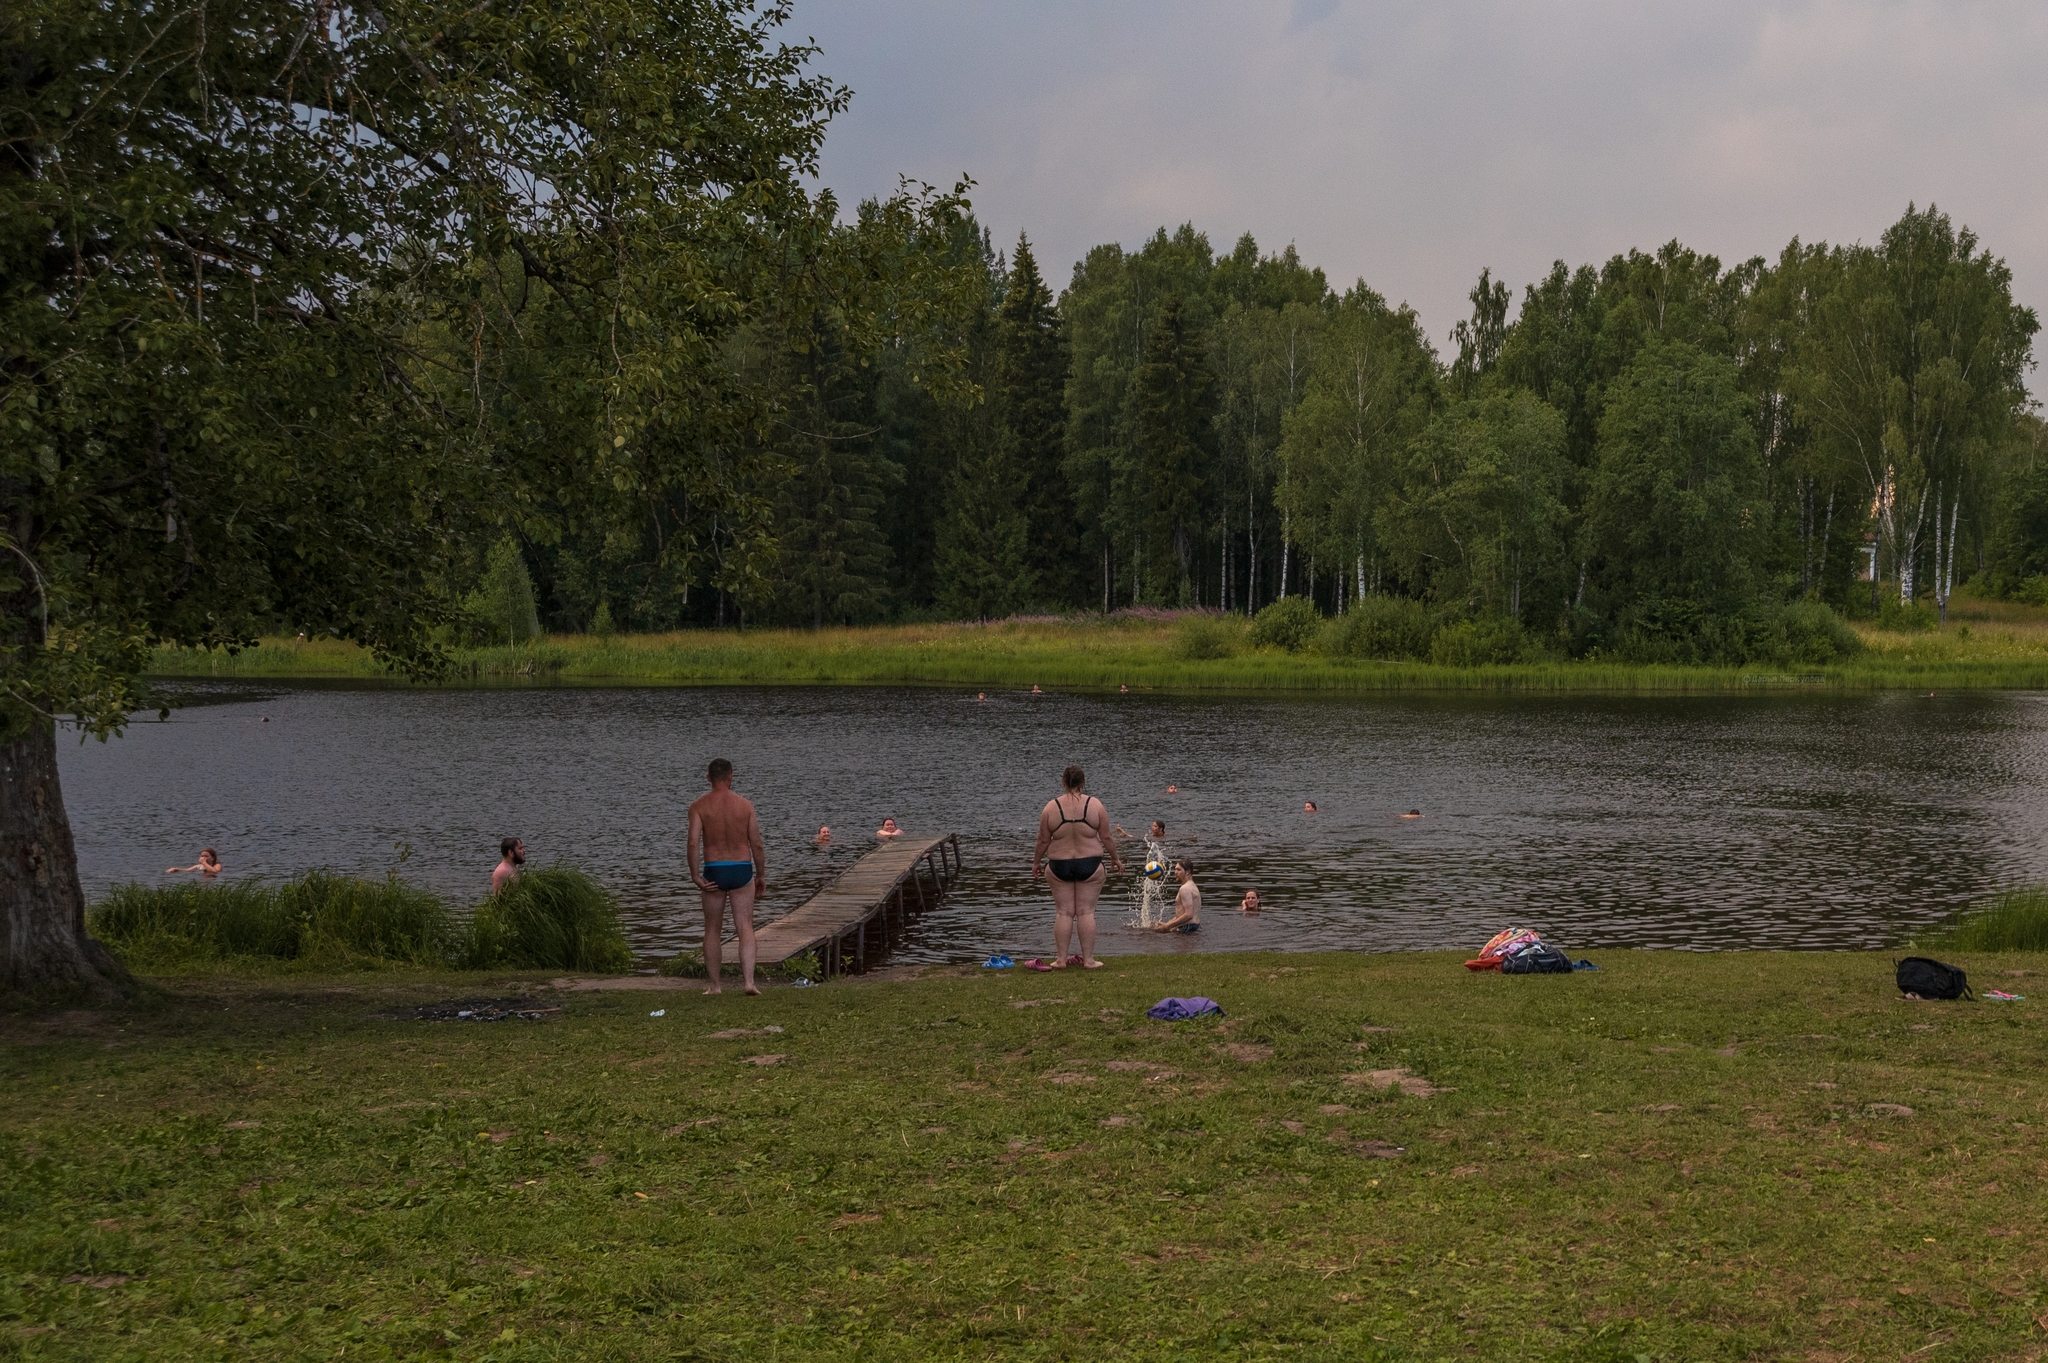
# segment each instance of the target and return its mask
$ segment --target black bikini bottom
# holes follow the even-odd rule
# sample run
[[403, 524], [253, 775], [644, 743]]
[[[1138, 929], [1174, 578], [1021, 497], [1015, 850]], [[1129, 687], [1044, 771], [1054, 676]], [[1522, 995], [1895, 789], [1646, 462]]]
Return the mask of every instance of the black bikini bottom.
[[1047, 863], [1052, 875], [1063, 882], [1076, 883], [1091, 880], [1100, 868], [1103, 858], [1099, 856], [1073, 859], [1050, 859]]

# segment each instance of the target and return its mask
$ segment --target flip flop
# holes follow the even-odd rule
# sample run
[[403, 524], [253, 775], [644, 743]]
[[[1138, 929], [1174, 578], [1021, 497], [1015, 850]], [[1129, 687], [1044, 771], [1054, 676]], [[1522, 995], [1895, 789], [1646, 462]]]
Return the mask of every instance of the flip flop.
[[1022, 968], [1040, 971], [1047, 971], [1054, 968], [1038, 958], [1030, 958], [1017, 964]]
[[1066, 961], [1066, 966], [1074, 966], [1085, 965], [1084, 959], [1079, 953], [1068, 957]]

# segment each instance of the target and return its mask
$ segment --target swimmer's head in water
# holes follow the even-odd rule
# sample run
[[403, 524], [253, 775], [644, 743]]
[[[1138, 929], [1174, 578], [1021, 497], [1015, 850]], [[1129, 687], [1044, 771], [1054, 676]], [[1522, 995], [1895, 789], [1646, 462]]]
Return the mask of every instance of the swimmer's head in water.
[[212, 847], [204, 847], [199, 854], [202, 861], [218, 861], [217, 851]]
[[1311, 813], [1319, 812], [1315, 801], [1307, 801], [1304, 805], [1304, 812]]
[[1085, 784], [1085, 771], [1081, 766], [1071, 765], [1064, 769], [1062, 777], [1064, 788], [1069, 791], [1079, 791]]
[[1166, 835], [1166, 827], [1161, 820], [1154, 820], [1151, 825], [1151, 831], [1150, 836], [1155, 839], [1163, 839]]
[[893, 818], [885, 817], [882, 827], [883, 831], [896, 831], [897, 827], [896, 823]]
[[1420, 817], [1420, 813], [1419, 809], [1411, 809], [1405, 817]]
[[707, 770], [707, 779], [711, 782], [730, 781], [733, 775], [733, 765], [729, 760], [722, 758], [715, 758], [709, 764]]

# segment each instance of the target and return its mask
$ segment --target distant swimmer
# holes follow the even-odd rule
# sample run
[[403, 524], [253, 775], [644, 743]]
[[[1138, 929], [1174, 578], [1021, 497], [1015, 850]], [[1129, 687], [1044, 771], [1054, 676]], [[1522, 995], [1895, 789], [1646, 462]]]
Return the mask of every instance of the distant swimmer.
[[986, 702], [986, 696], [985, 692], [977, 692], [977, 702]]
[[1129, 694], [1129, 689], [1127, 684], [1120, 683], [1119, 693], [1125, 695]]
[[193, 865], [185, 867], [170, 867], [166, 869], [166, 874], [197, 872], [209, 878], [218, 875], [223, 868], [214, 848], [206, 847], [201, 850], [197, 861]]
[[1400, 817], [1405, 819], [1422, 817], [1419, 809], [1412, 809]]
[[1044, 694], [1040, 686], [1034, 683], [1031, 688], [1030, 694], [1035, 695], [1040, 695]]
[[1176, 784], [1169, 784], [1165, 792], [1170, 795], [1178, 793], [1178, 788]]
[[1310, 800], [1305, 802], [1304, 807], [1304, 812], [1310, 814], [1318, 813], [1318, 807], [1314, 801]]
[[832, 843], [832, 833], [829, 826], [821, 826], [813, 841], [817, 844], [824, 845]]
[[884, 839], [891, 839], [901, 836], [903, 832], [892, 818], [885, 818], [881, 827], [877, 831], [875, 836]]
[[[1101, 966], [1093, 953], [1096, 931], [1095, 912], [1105, 878], [1105, 856], [1119, 873], [1124, 867], [1111, 830], [1114, 826], [1101, 801], [1085, 793], [1085, 771], [1077, 765], [1063, 770], [1063, 791], [1045, 804], [1041, 813], [1032, 863], [1034, 881], [1050, 874], [1056, 909], [1054, 932], [1056, 949], [1055, 968], [1077, 965], [1091, 969]], [[1067, 955], [1069, 936], [1077, 938], [1078, 954]]]
[[1166, 835], [1166, 827], [1162, 821], [1154, 819], [1150, 826], [1150, 839], [1154, 841], [1163, 841]]
[[520, 875], [526, 858], [526, 850], [522, 840], [516, 837], [506, 837], [501, 842], [501, 860], [492, 873], [491, 893], [495, 896]]
[[1199, 919], [1201, 898], [1190, 864], [1183, 860], [1174, 863], [1173, 874], [1180, 887], [1176, 894], [1176, 913], [1174, 917], [1153, 927], [1152, 931], [1191, 934], [1200, 931]]
[[1263, 904], [1258, 892], [1255, 888], [1247, 890], [1240, 905], [1241, 912], [1254, 914], [1262, 912]]
[[686, 868], [701, 894], [704, 919], [703, 955], [709, 979], [708, 995], [722, 993], [722, 940], [724, 909], [730, 904], [740, 952], [744, 990], [747, 995], [759, 995], [754, 976], [757, 949], [751, 914], [757, 898], [765, 894], [765, 848], [756, 810], [750, 801], [731, 791], [735, 773], [730, 761], [718, 757], [706, 769], [711, 790], [689, 806], [686, 839]]

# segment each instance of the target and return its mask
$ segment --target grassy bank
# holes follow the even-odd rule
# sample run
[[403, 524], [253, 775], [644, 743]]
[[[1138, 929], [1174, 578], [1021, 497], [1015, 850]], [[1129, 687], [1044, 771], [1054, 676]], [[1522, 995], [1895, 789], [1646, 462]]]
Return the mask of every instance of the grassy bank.
[[407, 885], [395, 878], [369, 880], [315, 870], [293, 880], [119, 886], [88, 912], [88, 927], [135, 971], [272, 973], [418, 967], [626, 970], [632, 962], [611, 893], [590, 877], [569, 867], [535, 867], [502, 892], [464, 914], [430, 891]]
[[[1598, 973], [1512, 979], [1467, 974], [1447, 955], [1132, 958], [1086, 974], [999, 973], [705, 998], [695, 993], [548, 993], [552, 1020], [487, 1024], [418, 1022], [414, 1004], [527, 989], [507, 976], [173, 981], [145, 1012], [1, 1017], [0, 1356], [23, 1359], [376, 1358], [1199, 1358], [1656, 1360], [2040, 1358], [2048, 1289], [2038, 1137], [2048, 1111], [2043, 1005], [1900, 1002], [1884, 955], [1607, 953]], [[2048, 957], [1961, 957], [1973, 979], [2032, 994], [2048, 979]], [[1142, 1010], [1165, 993], [1217, 996], [1228, 1021], [1153, 1024]]]
[[[1458, 667], [1258, 651], [1217, 658], [1190, 658], [1173, 621], [1142, 617], [828, 629], [557, 637], [530, 646], [464, 649], [455, 654], [457, 680], [606, 684], [917, 684], [1107, 690], [1123, 685], [1146, 690], [1359, 692], [1433, 690], [1549, 692], [1735, 692], [1762, 689], [2048, 688], [2048, 613], [2036, 608], [1958, 599], [1952, 625], [1939, 632], [1898, 632], [1858, 627], [1866, 652], [1852, 660], [1828, 666], [1721, 668], [1653, 666], [1594, 661]], [[385, 678], [389, 675], [366, 651], [338, 642], [274, 639], [234, 655], [160, 649], [152, 666], [162, 676], [263, 678]]]

